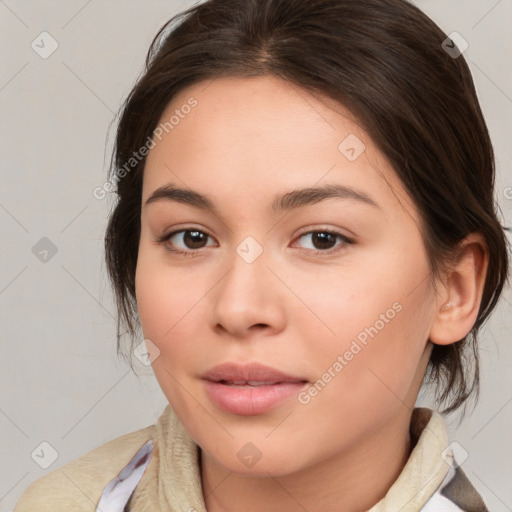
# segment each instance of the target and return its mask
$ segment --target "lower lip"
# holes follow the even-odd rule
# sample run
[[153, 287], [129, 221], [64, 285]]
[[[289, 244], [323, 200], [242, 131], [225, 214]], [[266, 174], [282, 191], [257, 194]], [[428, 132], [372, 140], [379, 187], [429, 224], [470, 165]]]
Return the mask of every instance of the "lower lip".
[[210, 399], [219, 407], [223, 410], [230, 413], [247, 416], [261, 414], [269, 410], [284, 400], [296, 395], [308, 384], [304, 382], [285, 382], [271, 385], [238, 387], [205, 380], [206, 391]]

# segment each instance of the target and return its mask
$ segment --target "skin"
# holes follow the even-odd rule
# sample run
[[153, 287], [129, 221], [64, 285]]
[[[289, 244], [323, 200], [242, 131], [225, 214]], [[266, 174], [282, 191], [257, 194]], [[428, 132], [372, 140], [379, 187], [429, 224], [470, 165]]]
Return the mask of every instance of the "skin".
[[[157, 346], [161, 354], [152, 362], [155, 375], [170, 404], [201, 449], [201, 477], [208, 512], [229, 511], [367, 510], [382, 498], [399, 475], [410, 453], [409, 422], [433, 343], [448, 344], [462, 338], [471, 328], [478, 312], [488, 255], [478, 234], [467, 238], [458, 264], [438, 282], [437, 292], [431, 287], [427, 258], [419, 229], [420, 217], [394, 171], [364, 130], [343, 107], [272, 76], [253, 78], [224, 78], [193, 85], [176, 96], [161, 117], [164, 122], [193, 95], [199, 104], [150, 150], [144, 172], [140, 243], [136, 276], [136, 296], [143, 334]], [[222, 362], [259, 362], [315, 383], [351, 345], [352, 341], [397, 302], [402, 309], [305, 405], [294, 396], [264, 414], [244, 416], [224, 412], [208, 399], [200, 375]], [[296, 188], [324, 185], [328, 183], [354, 188], [373, 198], [378, 208], [350, 198], [331, 198], [287, 212], [271, 213], [271, 199]], [[186, 204], [165, 199], [144, 204], [155, 190], [170, 183], [208, 195], [219, 211], [214, 213]], [[365, 152], [351, 162], [337, 147], [351, 133], [366, 144]], [[178, 229], [200, 230], [210, 236], [194, 247], [180, 232], [164, 244], [155, 239]], [[250, 264], [235, 250], [250, 235], [264, 251]], [[236, 455], [250, 441], [261, 453], [261, 460], [247, 468]], [[324, 233], [327, 228], [355, 240], [352, 245], [335, 236], [330, 245], [319, 245], [311, 231]], [[169, 248], [193, 252], [192, 257], [173, 253]], [[448, 309], [441, 307], [450, 299], [455, 306]]]

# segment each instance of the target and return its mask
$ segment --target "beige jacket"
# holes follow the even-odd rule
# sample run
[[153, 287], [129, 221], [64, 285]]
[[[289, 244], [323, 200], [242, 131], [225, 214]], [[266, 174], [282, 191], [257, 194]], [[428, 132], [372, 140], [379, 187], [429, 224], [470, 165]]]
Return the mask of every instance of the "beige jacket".
[[[58, 512], [63, 511], [95, 512], [98, 502], [107, 483], [114, 479], [148, 440], [153, 440], [153, 448], [149, 462], [131, 495], [129, 510], [136, 512], [181, 512], [185, 511], [206, 512], [201, 486], [198, 448], [168, 404], [155, 425], [124, 435], [102, 445], [74, 461], [52, 472], [29, 485], [16, 505], [15, 512]], [[425, 408], [416, 408], [413, 414], [411, 424], [411, 438], [415, 444], [409, 459], [402, 472], [383, 499], [373, 506], [369, 512], [453, 512], [460, 511], [487, 512], [485, 505], [462, 471], [453, 461], [443, 420], [437, 413]]]

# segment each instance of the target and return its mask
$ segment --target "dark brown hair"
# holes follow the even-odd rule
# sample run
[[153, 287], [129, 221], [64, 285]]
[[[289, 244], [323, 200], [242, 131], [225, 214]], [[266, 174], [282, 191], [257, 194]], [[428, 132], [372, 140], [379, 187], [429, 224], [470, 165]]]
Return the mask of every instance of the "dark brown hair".
[[144, 72], [127, 98], [120, 115], [110, 177], [117, 182], [117, 201], [110, 217], [105, 239], [106, 259], [118, 306], [118, 352], [124, 355], [120, 339], [125, 328], [133, 340], [139, 327], [135, 297], [135, 275], [140, 229], [141, 194], [145, 157], [128, 172], [118, 172], [152, 136], [163, 111], [176, 94], [192, 84], [224, 76], [243, 77], [274, 75], [318, 96], [331, 98], [350, 110], [391, 164], [416, 205], [422, 220], [420, 228], [433, 277], [449, 262], [461, 241], [470, 233], [482, 233], [490, 258], [480, 310], [472, 330], [464, 339], [446, 346], [434, 345], [426, 380], [437, 384], [437, 399], [448, 404], [444, 412], [455, 410], [475, 391], [477, 397], [479, 378], [476, 334], [496, 305], [508, 275], [507, 239], [497, 216], [493, 194], [495, 169], [493, 150], [469, 69], [462, 55], [455, 58], [441, 46], [447, 35], [415, 6], [403, 0], [209, 0], [180, 13], [164, 25], [150, 45]]

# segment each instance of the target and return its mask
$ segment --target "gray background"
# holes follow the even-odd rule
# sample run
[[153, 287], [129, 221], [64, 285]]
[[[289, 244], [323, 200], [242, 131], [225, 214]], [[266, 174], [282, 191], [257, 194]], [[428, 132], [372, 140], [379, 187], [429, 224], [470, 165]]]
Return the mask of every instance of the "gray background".
[[[0, 0], [1, 64], [0, 68], [1, 168], [0, 209], [0, 320], [2, 340], [0, 362], [1, 401], [0, 408], [1, 447], [0, 512], [10, 511], [27, 484], [111, 439], [154, 423], [167, 402], [149, 368], [138, 363], [140, 379], [116, 355], [114, 309], [103, 262], [102, 239], [111, 200], [96, 200], [91, 191], [105, 182], [111, 136], [110, 125], [114, 115], [140, 72], [148, 45], [163, 22], [193, 2], [166, 1], [76, 0], [44, 1]], [[447, 34], [457, 30], [470, 44], [464, 54], [470, 64], [496, 151], [498, 171], [496, 193], [507, 226], [512, 218], [512, 0], [416, 0], [416, 4], [433, 18]], [[494, 512], [512, 510], [512, 402], [511, 293], [508, 286], [503, 300], [482, 334], [482, 395], [478, 406], [459, 428], [456, 416], [447, 419], [451, 440], [457, 441], [456, 452], [469, 454], [462, 466]], [[40, 33], [47, 30], [60, 46], [45, 60], [31, 46], [32, 40], [42, 46]], [[58, 249], [55, 255], [33, 252], [44, 236]], [[52, 452], [43, 442], [48, 442], [59, 455], [47, 470], [37, 464], [49, 463]], [[47, 38], [43, 48], [51, 48]]]

